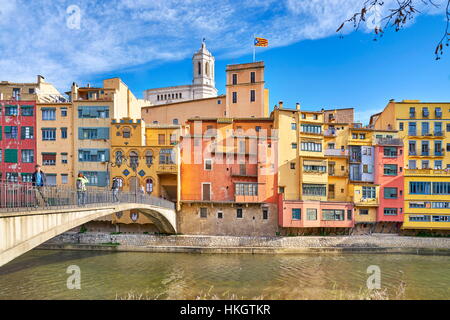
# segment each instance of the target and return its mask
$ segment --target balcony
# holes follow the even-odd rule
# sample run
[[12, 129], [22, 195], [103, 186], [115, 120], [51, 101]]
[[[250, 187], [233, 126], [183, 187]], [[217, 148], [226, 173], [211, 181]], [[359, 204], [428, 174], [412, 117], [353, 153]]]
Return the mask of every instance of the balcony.
[[421, 156], [429, 156], [430, 152], [428, 151], [422, 151], [421, 154]]
[[177, 165], [175, 164], [159, 164], [157, 168], [157, 172], [160, 173], [169, 173], [176, 174], [177, 172]]
[[442, 131], [435, 131], [434, 134], [434, 136], [439, 137], [445, 136], [444, 135]]
[[450, 176], [450, 169], [405, 169], [404, 171], [404, 175], [407, 176]]
[[337, 136], [336, 129], [328, 129], [324, 131], [324, 136], [327, 137], [335, 137]]
[[358, 152], [352, 152], [350, 156], [350, 162], [361, 162], [362, 156], [362, 154]]
[[376, 144], [382, 146], [403, 146], [403, 142], [402, 139], [388, 138], [379, 138], [376, 140]]
[[443, 157], [444, 156], [444, 152], [435, 151], [434, 156]]
[[256, 167], [232, 167], [231, 170], [231, 176], [238, 177], [256, 177], [258, 176]]
[[338, 157], [348, 157], [349, 155], [349, 150], [335, 149], [325, 149], [324, 154], [325, 156]]

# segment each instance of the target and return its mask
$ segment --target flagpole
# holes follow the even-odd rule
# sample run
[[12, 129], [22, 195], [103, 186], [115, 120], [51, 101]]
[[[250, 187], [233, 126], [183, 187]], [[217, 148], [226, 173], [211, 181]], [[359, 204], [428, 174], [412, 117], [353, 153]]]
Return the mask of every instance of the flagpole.
[[255, 33], [253, 36], [253, 62], [255, 62], [255, 53], [256, 49], [255, 42]]

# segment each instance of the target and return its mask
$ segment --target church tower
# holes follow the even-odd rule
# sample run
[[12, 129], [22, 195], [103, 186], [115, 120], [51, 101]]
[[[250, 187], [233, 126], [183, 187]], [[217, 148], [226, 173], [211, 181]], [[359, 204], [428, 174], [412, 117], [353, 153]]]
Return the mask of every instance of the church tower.
[[209, 50], [207, 50], [205, 40], [203, 40], [200, 49], [194, 54], [192, 59], [193, 73], [193, 81], [194, 99], [199, 99], [204, 98], [213, 97], [217, 96], [217, 90], [215, 87], [215, 79], [214, 81], [215, 73], [215, 60], [213, 56]]

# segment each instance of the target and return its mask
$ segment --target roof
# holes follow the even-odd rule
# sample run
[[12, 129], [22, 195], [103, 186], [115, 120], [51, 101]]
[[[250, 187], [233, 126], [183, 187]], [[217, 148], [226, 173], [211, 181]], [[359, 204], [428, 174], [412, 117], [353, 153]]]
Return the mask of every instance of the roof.
[[188, 100], [183, 101], [156, 105], [144, 106], [140, 109], [149, 108], [165, 107], [168, 106], [175, 105], [187, 103], [193, 103], [191, 102], [217, 99], [225, 98], [225, 95], [219, 95], [219, 96], [207, 98], [198, 99]]

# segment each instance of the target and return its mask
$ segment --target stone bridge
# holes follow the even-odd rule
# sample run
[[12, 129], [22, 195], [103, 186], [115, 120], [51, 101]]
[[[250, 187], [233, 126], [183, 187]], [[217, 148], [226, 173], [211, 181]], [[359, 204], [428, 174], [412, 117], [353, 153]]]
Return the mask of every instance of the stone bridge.
[[[128, 193], [120, 193], [120, 202], [113, 202], [111, 191], [90, 192], [85, 204], [78, 205], [76, 192], [65, 192], [58, 188], [45, 190], [44, 197], [48, 201], [41, 206], [38, 205], [33, 188], [18, 188], [10, 187], [3, 189], [0, 185], [0, 266], [5, 264], [50, 239], [58, 235], [92, 220], [118, 212], [130, 210], [136, 210], [149, 217], [159, 230], [163, 233], [173, 234], [177, 232], [176, 215], [174, 203], [161, 199], [145, 195], [139, 195]], [[62, 198], [64, 201], [54, 201]]]

